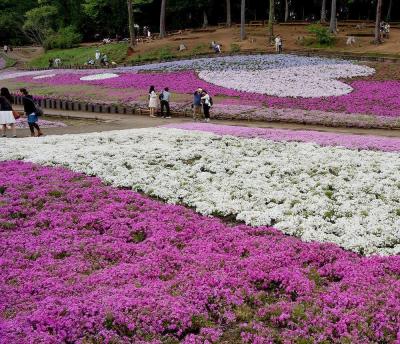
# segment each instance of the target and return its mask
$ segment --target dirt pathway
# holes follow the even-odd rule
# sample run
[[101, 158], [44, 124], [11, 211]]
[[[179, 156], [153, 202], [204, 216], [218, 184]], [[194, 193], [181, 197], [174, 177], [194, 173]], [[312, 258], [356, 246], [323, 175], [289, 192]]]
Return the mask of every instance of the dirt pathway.
[[[189, 123], [194, 121], [190, 118], [178, 117], [170, 119], [155, 118], [151, 118], [147, 116], [132, 115], [110, 114], [79, 112], [45, 109], [48, 119], [68, 122], [69, 126], [61, 128], [50, 128], [44, 130], [47, 135], [53, 135], [74, 134], [96, 132], [102, 132], [114, 130], [145, 128], [155, 127], [173, 123]], [[400, 130], [371, 129], [353, 128], [340, 128], [310, 125], [276, 122], [253, 121], [237, 120], [213, 120], [212, 123], [221, 125], [242, 126], [262, 128], [268, 128], [294, 130], [311, 130], [323, 132], [363, 135], [370, 135], [386, 137], [400, 137]], [[25, 129], [18, 129], [18, 137], [29, 136], [29, 130]], [[21, 110], [20, 106], [15, 109]]]

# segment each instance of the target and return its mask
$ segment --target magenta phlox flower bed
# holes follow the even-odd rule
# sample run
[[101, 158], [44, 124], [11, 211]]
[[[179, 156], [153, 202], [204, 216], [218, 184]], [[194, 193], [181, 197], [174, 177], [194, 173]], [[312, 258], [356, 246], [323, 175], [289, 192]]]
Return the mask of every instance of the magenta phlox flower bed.
[[299, 108], [309, 110], [336, 111], [346, 112], [350, 114], [373, 114], [377, 116], [383, 116], [400, 117], [400, 81], [355, 81], [349, 84], [355, 89], [352, 93], [345, 95], [336, 97], [316, 98], [288, 98], [270, 97], [267, 102], [270, 106], [286, 108]]
[[24, 82], [31, 82], [49, 85], [73, 85], [82, 84], [100, 86], [107, 88], [116, 89], [134, 88], [146, 91], [150, 85], [154, 85], [158, 91], [168, 87], [175, 93], [191, 93], [196, 89], [200, 87], [207, 90], [213, 96], [219, 95], [239, 98], [240, 100], [257, 104], [264, 103], [270, 107], [328, 111], [343, 112], [350, 114], [371, 114], [377, 116], [383, 116], [400, 117], [400, 81], [383, 81], [361, 80], [348, 83], [354, 90], [351, 94], [340, 96], [313, 98], [298, 98], [269, 96], [255, 93], [238, 91], [209, 83], [200, 79], [194, 71], [188, 71], [161, 73], [122, 73], [118, 77], [102, 80], [83, 81], [79, 79], [85, 74], [79, 73], [62, 73], [49, 78], [35, 80], [30, 76], [21, 77], [17, 80]]
[[178, 129], [203, 131], [221, 135], [229, 135], [250, 138], [259, 138], [276, 141], [287, 141], [312, 142], [324, 146], [340, 146], [353, 149], [377, 150], [391, 152], [400, 152], [400, 138], [394, 138], [374, 136], [360, 135], [340, 134], [325, 132], [297, 130], [275, 129], [233, 126], [202, 123], [185, 123], [183, 124], [172, 124], [164, 126]]
[[181, 206], [166, 205], [130, 191], [104, 186], [99, 180], [59, 168], [49, 168], [21, 162], [2, 162], [0, 166], [0, 294], [0, 343], [166, 343], [213, 343], [218, 341], [256, 343], [280, 342], [284, 343], [307, 342], [392, 343], [400, 340], [400, 257], [361, 257], [330, 244], [304, 243], [297, 239], [285, 236], [277, 230], [263, 227], [254, 228], [243, 225], [230, 226], [218, 220], [201, 216]]

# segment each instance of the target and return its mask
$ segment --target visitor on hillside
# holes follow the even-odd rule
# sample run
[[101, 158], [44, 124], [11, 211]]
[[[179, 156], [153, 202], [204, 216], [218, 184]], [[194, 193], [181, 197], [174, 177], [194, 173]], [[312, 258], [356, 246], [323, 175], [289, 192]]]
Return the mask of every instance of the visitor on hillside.
[[56, 58], [54, 61], [54, 66], [56, 67], [60, 67], [62, 63], [61, 59], [60, 58]]
[[[171, 118], [170, 113], [170, 99], [171, 95], [167, 86], [161, 93], [160, 95], [161, 111], [161, 116], [164, 118], [169, 119]], [[164, 108], [166, 112], [165, 116], [164, 114]]]
[[49, 66], [47, 67], [52, 68], [54, 64], [54, 59], [53, 58], [49, 58], [48, 62], [49, 60]]
[[24, 111], [27, 117], [27, 119], [29, 127], [31, 134], [32, 137], [35, 136], [35, 128], [37, 131], [37, 135], [38, 137], [43, 135], [43, 134], [38, 124], [38, 118], [36, 105], [32, 97], [25, 88], [19, 89], [23, 96], [23, 101]]
[[3, 96], [0, 96], [0, 124], [2, 127], [2, 137], [6, 137], [6, 131], [8, 126], [12, 131], [12, 135], [15, 139], [16, 135], [16, 129], [15, 125], [16, 119], [14, 116], [13, 110], [11, 104], [7, 98]]
[[212, 105], [212, 101], [210, 96], [206, 90], [203, 90], [201, 94], [201, 99], [203, 106], [203, 110], [205, 118], [205, 122], [209, 122], [210, 120], [210, 109]]
[[196, 120], [201, 116], [202, 112], [202, 101], [201, 99], [203, 90], [200, 88], [194, 92], [193, 105], [193, 119]]
[[282, 51], [282, 40], [280, 36], [278, 34], [275, 39], [275, 45], [276, 51], [277, 53], [281, 53]]
[[95, 53], [95, 58], [96, 62], [99, 62], [101, 57], [101, 54], [99, 50], [97, 49]]
[[150, 117], [155, 118], [155, 112], [158, 106], [158, 97], [156, 92], [155, 91], [155, 87], [153, 86], [151, 86], [149, 90], [149, 103]]
[[4, 45], [3, 49], [5, 54], [8, 54], [8, 51], [9, 49], [7, 45]]

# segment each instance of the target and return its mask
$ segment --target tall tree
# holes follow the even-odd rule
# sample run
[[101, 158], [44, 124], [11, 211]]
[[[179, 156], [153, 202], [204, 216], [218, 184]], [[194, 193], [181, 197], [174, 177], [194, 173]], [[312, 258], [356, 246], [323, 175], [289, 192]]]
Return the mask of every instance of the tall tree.
[[382, 9], [382, 0], [377, 0], [376, 18], [375, 29], [375, 37], [374, 42], [375, 44], [379, 44], [382, 43], [380, 28], [381, 19]]
[[162, 0], [161, 3], [160, 20], [160, 38], [165, 38], [166, 36], [165, 20], [166, 14], [166, 0]]
[[269, 13], [268, 28], [269, 42], [272, 42], [273, 40], [274, 33], [273, 28], [275, 12], [274, 10], [275, 8], [275, 0], [269, 0]]
[[226, 23], [227, 27], [231, 27], [232, 26], [231, 13], [231, 0], [226, 0]]
[[391, 15], [393, 2], [394, 1], [390, 0], [388, 8], [387, 16], [386, 17], [386, 21], [389, 22], [390, 22], [391, 18]]
[[207, 8], [203, 8], [203, 24], [202, 26], [204, 29], [208, 27], [208, 17], [206, 9]]
[[245, 22], [246, 18], [245, 13], [246, 15], [246, 2], [245, 0], [241, 0], [241, 27], [240, 34], [241, 40], [245, 40], [246, 38]]
[[288, 22], [289, 16], [289, 0], [285, 0], [285, 16], [284, 21], [287, 22]]
[[128, 26], [129, 28], [130, 44], [132, 48], [136, 43], [135, 31], [134, 24], [134, 18], [133, 11], [132, 0], [127, 0], [128, 12]]
[[321, 13], [321, 23], [325, 23], [327, 21], [326, 10], [326, 0], [322, 0]]
[[331, 11], [330, 24], [329, 31], [332, 33], [336, 33], [337, 29], [337, 13], [336, 8], [337, 4], [337, 0], [332, 0]]

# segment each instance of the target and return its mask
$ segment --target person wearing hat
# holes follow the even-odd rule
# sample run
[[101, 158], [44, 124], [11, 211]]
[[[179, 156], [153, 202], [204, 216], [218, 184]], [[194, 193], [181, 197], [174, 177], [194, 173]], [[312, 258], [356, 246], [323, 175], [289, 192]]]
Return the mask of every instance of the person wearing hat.
[[196, 119], [201, 116], [202, 112], [202, 91], [204, 91], [200, 88], [194, 92], [193, 105], [193, 116], [194, 120], [198, 120]]

